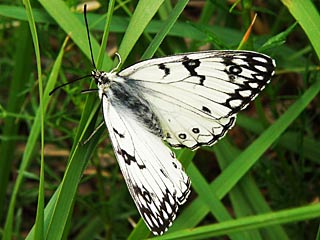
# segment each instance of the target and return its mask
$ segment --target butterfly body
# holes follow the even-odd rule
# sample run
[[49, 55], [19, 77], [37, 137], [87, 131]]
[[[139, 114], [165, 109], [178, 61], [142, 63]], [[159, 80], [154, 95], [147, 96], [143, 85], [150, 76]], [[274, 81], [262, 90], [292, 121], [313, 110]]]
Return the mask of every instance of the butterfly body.
[[126, 79], [119, 77], [116, 73], [112, 73], [97, 71], [93, 71], [92, 75], [95, 80], [99, 90], [100, 99], [106, 98], [111, 104], [124, 111], [138, 122], [140, 122], [147, 130], [160, 137], [163, 137], [162, 129], [161, 129], [159, 120], [152, 110], [150, 105], [146, 99], [142, 96], [138, 90], [139, 88], [139, 82], [130, 79]]
[[265, 55], [249, 51], [206, 51], [182, 54], [139, 62], [117, 73], [113, 72], [93, 71], [92, 76], [98, 86], [104, 117], [118, 162], [131, 195], [140, 213], [150, 230], [157, 235], [163, 234], [172, 223], [176, 215], [179, 206], [185, 202], [190, 192], [190, 180], [172, 151], [164, 144], [163, 140], [173, 147], [186, 147], [193, 150], [203, 145], [211, 145], [224, 136], [227, 131], [234, 125], [236, 118], [236, 113], [247, 106], [269, 82], [274, 72], [275, 65], [274, 60]]

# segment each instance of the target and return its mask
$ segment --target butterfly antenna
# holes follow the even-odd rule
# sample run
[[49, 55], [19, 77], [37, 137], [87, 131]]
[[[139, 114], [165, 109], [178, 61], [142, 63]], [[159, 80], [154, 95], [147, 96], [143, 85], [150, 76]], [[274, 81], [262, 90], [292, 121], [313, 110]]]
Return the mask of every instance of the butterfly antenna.
[[116, 67], [112, 69], [110, 73], [114, 73], [115, 72], [119, 69], [122, 62], [120, 54], [116, 52], [115, 54], [117, 57], [119, 61]]
[[[85, 3], [84, 8], [84, 18], [86, 27], [87, 35], [88, 38], [90, 51], [91, 57], [92, 62], [94, 69], [97, 69], [94, 61], [92, 48], [90, 36], [88, 23], [87, 16], [87, 6]], [[50, 91], [49, 95], [51, 95], [56, 91], [61, 88], [65, 86], [73, 83], [83, 79], [85, 78], [92, 77], [92, 75], [90, 74], [85, 76], [84, 76], [67, 83], [65, 83], [55, 88], [51, 91]]]
[[49, 96], [51, 95], [56, 91], [61, 88], [65, 86], [73, 83], [86, 78], [91, 77], [93, 76], [90, 74], [91, 75], [87, 75], [74, 80], [63, 84], [58, 86], [51, 91], [49, 92]]
[[95, 64], [93, 54], [91, 40], [90, 35], [88, 22], [87, 17], [87, 6], [85, 3], [84, 8], [84, 17], [86, 28], [87, 34], [89, 45], [91, 57], [92, 63], [95, 70], [97, 69]]

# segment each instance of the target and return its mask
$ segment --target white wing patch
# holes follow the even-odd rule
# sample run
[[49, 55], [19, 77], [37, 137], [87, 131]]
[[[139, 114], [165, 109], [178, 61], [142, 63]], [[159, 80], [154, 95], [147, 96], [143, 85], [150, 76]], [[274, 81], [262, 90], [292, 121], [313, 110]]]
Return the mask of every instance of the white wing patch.
[[163, 143], [160, 138], [150, 132], [128, 111], [117, 111], [104, 96], [102, 99], [104, 116], [111, 140], [113, 144], [115, 154], [118, 160], [123, 175], [129, 189], [129, 191], [140, 213], [150, 230], [157, 235], [163, 234], [172, 223], [175, 218], [179, 206], [185, 202], [190, 192], [190, 180], [184, 172], [180, 163], [175, 157], [174, 153], [167, 147]]

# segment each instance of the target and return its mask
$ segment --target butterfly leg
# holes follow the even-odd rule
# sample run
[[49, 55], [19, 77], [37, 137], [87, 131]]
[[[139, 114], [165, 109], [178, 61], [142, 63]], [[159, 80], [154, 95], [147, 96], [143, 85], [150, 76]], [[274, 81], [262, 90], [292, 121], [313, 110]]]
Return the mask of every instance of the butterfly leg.
[[84, 146], [87, 142], [91, 141], [90, 140], [96, 133], [104, 124], [104, 122], [103, 120], [90, 135], [83, 143]]

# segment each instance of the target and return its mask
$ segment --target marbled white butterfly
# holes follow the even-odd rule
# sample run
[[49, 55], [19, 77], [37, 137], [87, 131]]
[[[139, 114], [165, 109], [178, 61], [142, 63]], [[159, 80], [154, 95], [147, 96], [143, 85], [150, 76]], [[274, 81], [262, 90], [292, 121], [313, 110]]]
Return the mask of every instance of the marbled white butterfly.
[[172, 151], [161, 141], [164, 140], [173, 147], [186, 147], [194, 150], [201, 145], [211, 145], [224, 136], [227, 131], [234, 125], [236, 118], [236, 113], [247, 106], [249, 102], [255, 98], [270, 80], [275, 68], [275, 62], [269, 57], [259, 53], [248, 51], [205, 51], [201, 52], [188, 53], [143, 61], [125, 69], [117, 73], [94, 70], [92, 76], [98, 86], [104, 117], [113, 145], [116, 156], [130, 192], [143, 219], [154, 234], [162, 234], [173, 222], [179, 205], [184, 203], [190, 192], [190, 181]]
[[[245, 108], [265, 87], [269, 82], [275, 70], [275, 61], [266, 55], [250, 51], [202, 51], [146, 60], [135, 64], [119, 72], [112, 71], [108, 72], [93, 70], [91, 74], [97, 85], [99, 96], [101, 100], [104, 119], [113, 145], [114, 151], [130, 193], [139, 211], [146, 224], [155, 235], [161, 235], [171, 226], [180, 205], [185, 202], [190, 192], [190, 180], [172, 151], [164, 144], [163, 140], [173, 147], [185, 147], [194, 150], [203, 145], [211, 145], [224, 136], [229, 129], [234, 125], [237, 112]], [[89, 44], [91, 48], [87, 19], [84, 13], [88, 34]]]

